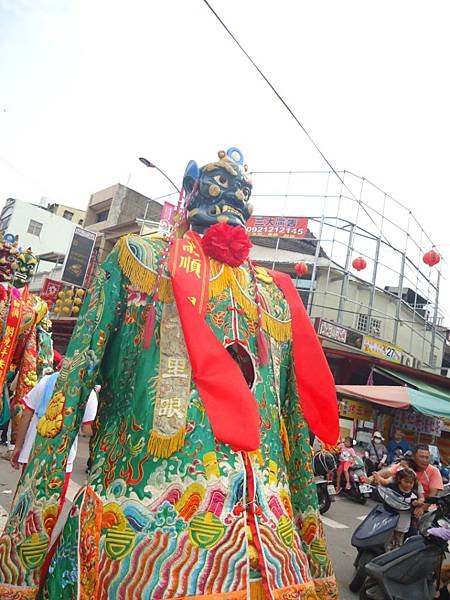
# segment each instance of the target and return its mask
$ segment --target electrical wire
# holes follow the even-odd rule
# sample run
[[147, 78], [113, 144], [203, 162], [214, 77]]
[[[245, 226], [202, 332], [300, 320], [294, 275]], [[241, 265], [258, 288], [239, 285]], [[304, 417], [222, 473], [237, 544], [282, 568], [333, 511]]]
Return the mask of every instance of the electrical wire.
[[203, 0], [203, 1], [229, 35], [244, 54], [261, 76], [290, 114], [305, 134], [320, 155], [336, 176], [340, 179], [339, 175], [327, 158], [320, 149], [312, 137], [300, 121], [297, 116], [271, 82], [243, 47], [218, 14], [207, 0]]
[[390, 242], [379, 228], [373, 218], [367, 210], [361, 200], [356, 198], [352, 191], [346, 184], [337, 171], [319, 147], [293, 110], [284, 99], [269, 79], [237, 39], [219, 15], [207, 0], [202, 0], [231, 38], [250, 62], [291, 116], [304, 133], [325, 162], [345, 188], [351, 195], [354, 201], [358, 203], [380, 233], [380, 236], [384, 237], [387, 244], [393, 248]]

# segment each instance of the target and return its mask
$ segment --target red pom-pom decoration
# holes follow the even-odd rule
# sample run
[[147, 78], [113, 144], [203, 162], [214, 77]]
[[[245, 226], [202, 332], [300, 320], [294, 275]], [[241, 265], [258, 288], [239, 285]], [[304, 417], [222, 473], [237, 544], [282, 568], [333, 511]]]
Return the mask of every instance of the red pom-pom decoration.
[[424, 254], [423, 258], [423, 262], [429, 266], [431, 267], [434, 266], [440, 262], [441, 258], [440, 254], [433, 250], [431, 250]]
[[366, 261], [361, 257], [358, 257], [353, 260], [352, 265], [357, 271], [360, 271], [365, 269], [367, 265]]
[[218, 223], [208, 228], [202, 239], [202, 246], [205, 253], [209, 257], [234, 267], [241, 266], [247, 259], [252, 245], [245, 230], [240, 227], [231, 225], [224, 223]]
[[296, 263], [294, 268], [296, 273], [300, 276], [302, 276], [307, 273], [309, 269], [307, 264], [304, 262], [298, 262], [300, 263]]

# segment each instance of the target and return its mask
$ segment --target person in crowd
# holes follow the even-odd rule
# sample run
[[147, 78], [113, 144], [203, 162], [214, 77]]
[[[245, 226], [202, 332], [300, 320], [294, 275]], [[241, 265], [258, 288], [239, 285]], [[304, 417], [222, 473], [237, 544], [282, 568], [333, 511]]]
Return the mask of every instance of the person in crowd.
[[397, 460], [400, 456], [405, 454], [406, 452], [410, 451], [410, 447], [408, 442], [404, 438], [404, 434], [402, 430], [397, 427], [394, 432], [394, 436], [389, 442], [387, 447], [388, 455], [388, 464], [391, 464]]
[[379, 431], [375, 431], [369, 444], [368, 449], [368, 457], [370, 462], [368, 466], [369, 475], [375, 471], [380, 469], [387, 465], [387, 460], [388, 452], [385, 445], [383, 443], [384, 439]]
[[[424, 444], [417, 444], [413, 452], [412, 458], [414, 462], [414, 470], [417, 476], [418, 481], [422, 486], [425, 497], [436, 496], [439, 492], [443, 490], [443, 484], [442, 477], [438, 469], [434, 466], [430, 464], [430, 453], [428, 445]], [[385, 485], [390, 483], [390, 477], [394, 476], [399, 471], [404, 468], [401, 460], [400, 462], [392, 465], [388, 468], [373, 474], [373, 480], [377, 483]], [[417, 517], [424, 513], [428, 508], [427, 504], [416, 505], [415, 514]]]
[[[28, 462], [30, 454], [36, 435], [38, 422], [45, 412], [54, 390], [59, 373], [57, 371], [50, 375], [45, 375], [38, 383], [21, 401], [24, 407], [17, 429], [15, 446], [10, 459], [11, 464], [13, 468], [23, 470]], [[81, 426], [81, 430], [84, 435], [92, 436], [92, 425], [96, 415], [98, 403], [96, 391], [92, 390], [86, 405]], [[65, 496], [68, 487], [73, 466], [77, 451], [78, 435], [72, 445], [67, 460], [65, 481], [60, 503], [60, 511], [64, 504]]]
[[354, 463], [356, 455], [355, 451], [353, 448], [353, 441], [351, 437], [347, 436], [341, 444], [339, 448], [340, 452], [339, 457], [339, 463], [337, 473], [337, 493], [341, 492], [341, 481], [342, 473], [344, 473], [345, 481], [346, 481], [345, 488], [349, 490], [351, 486], [349, 476], [349, 469]]
[[403, 500], [411, 506], [411, 511], [400, 511], [399, 518], [394, 534], [390, 549], [400, 546], [403, 542], [406, 534], [410, 529], [411, 525], [412, 509], [416, 506], [422, 506], [424, 502], [424, 494], [422, 485], [419, 482], [416, 473], [411, 468], [402, 468], [392, 477], [388, 487], [393, 490], [398, 494], [403, 497]]

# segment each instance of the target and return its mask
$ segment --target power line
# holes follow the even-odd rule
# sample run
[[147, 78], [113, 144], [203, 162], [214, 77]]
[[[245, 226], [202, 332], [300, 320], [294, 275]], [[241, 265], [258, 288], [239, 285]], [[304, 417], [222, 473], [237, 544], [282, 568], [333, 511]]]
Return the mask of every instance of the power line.
[[392, 247], [391, 243], [379, 228], [370, 214], [366, 209], [362, 201], [355, 196], [350, 188], [345, 183], [337, 171], [321, 150], [305, 127], [288, 104], [281, 95], [276, 88], [240, 43], [222, 19], [207, 0], [202, 0], [208, 8], [242, 52], [264, 80], [307, 137], [317, 151], [328, 166], [344, 187], [351, 195], [354, 200], [361, 206], [363, 210], [375, 226], [380, 231], [380, 235], [385, 238], [386, 244]]
[[308, 138], [318, 152], [326, 163], [338, 178], [340, 178], [337, 172], [318, 146], [312, 137], [300, 121], [297, 116], [271, 82], [243, 47], [218, 14], [207, 0], [203, 0], [203, 1], [214, 15], [228, 34], [233, 40], [251, 63], [287, 110]]

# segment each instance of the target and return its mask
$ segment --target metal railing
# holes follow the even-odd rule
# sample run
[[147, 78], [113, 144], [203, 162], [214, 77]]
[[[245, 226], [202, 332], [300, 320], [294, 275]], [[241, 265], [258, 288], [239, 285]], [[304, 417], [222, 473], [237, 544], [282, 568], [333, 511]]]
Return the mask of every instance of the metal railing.
[[[383, 339], [394, 344], [400, 344], [403, 350], [420, 359], [427, 368], [439, 371], [445, 336], [437, 329], [443, 324], [444, 314], [439, 305], [439, 291], [444, 261], [429, 269], [422, 261], [424, 254], [434, 246], [432, 239], [420, 224], [411, 210], [368, 180], [348, 171], [340, 171], [340, 180], [330, 171], [252, 172], [254, 186], [252, 198], [256, 214], [308, 217], [310, 235], [302, 239], [316, 245], [313, 258], [308, 306], [311, 316], [326, 316], [342, 324], [351, 322], [355, 329], [358, 315], [365, 314], [368, 319], [368, 331], [373, 330], [371, 320], [383, 321]], [[357, 273], [351, 263], [358, 255], [365, 259], [367, 268]], [[328, 267], [318, 266], [319, 249], [324, 251], [329, 258]], [[355, 287], [363, 291], [358, 298], [352, 297]], [[394, 304], [394, 311], [386, 312], [386, 307]], [[273, 252], [275, 265], [279, 245]]]

